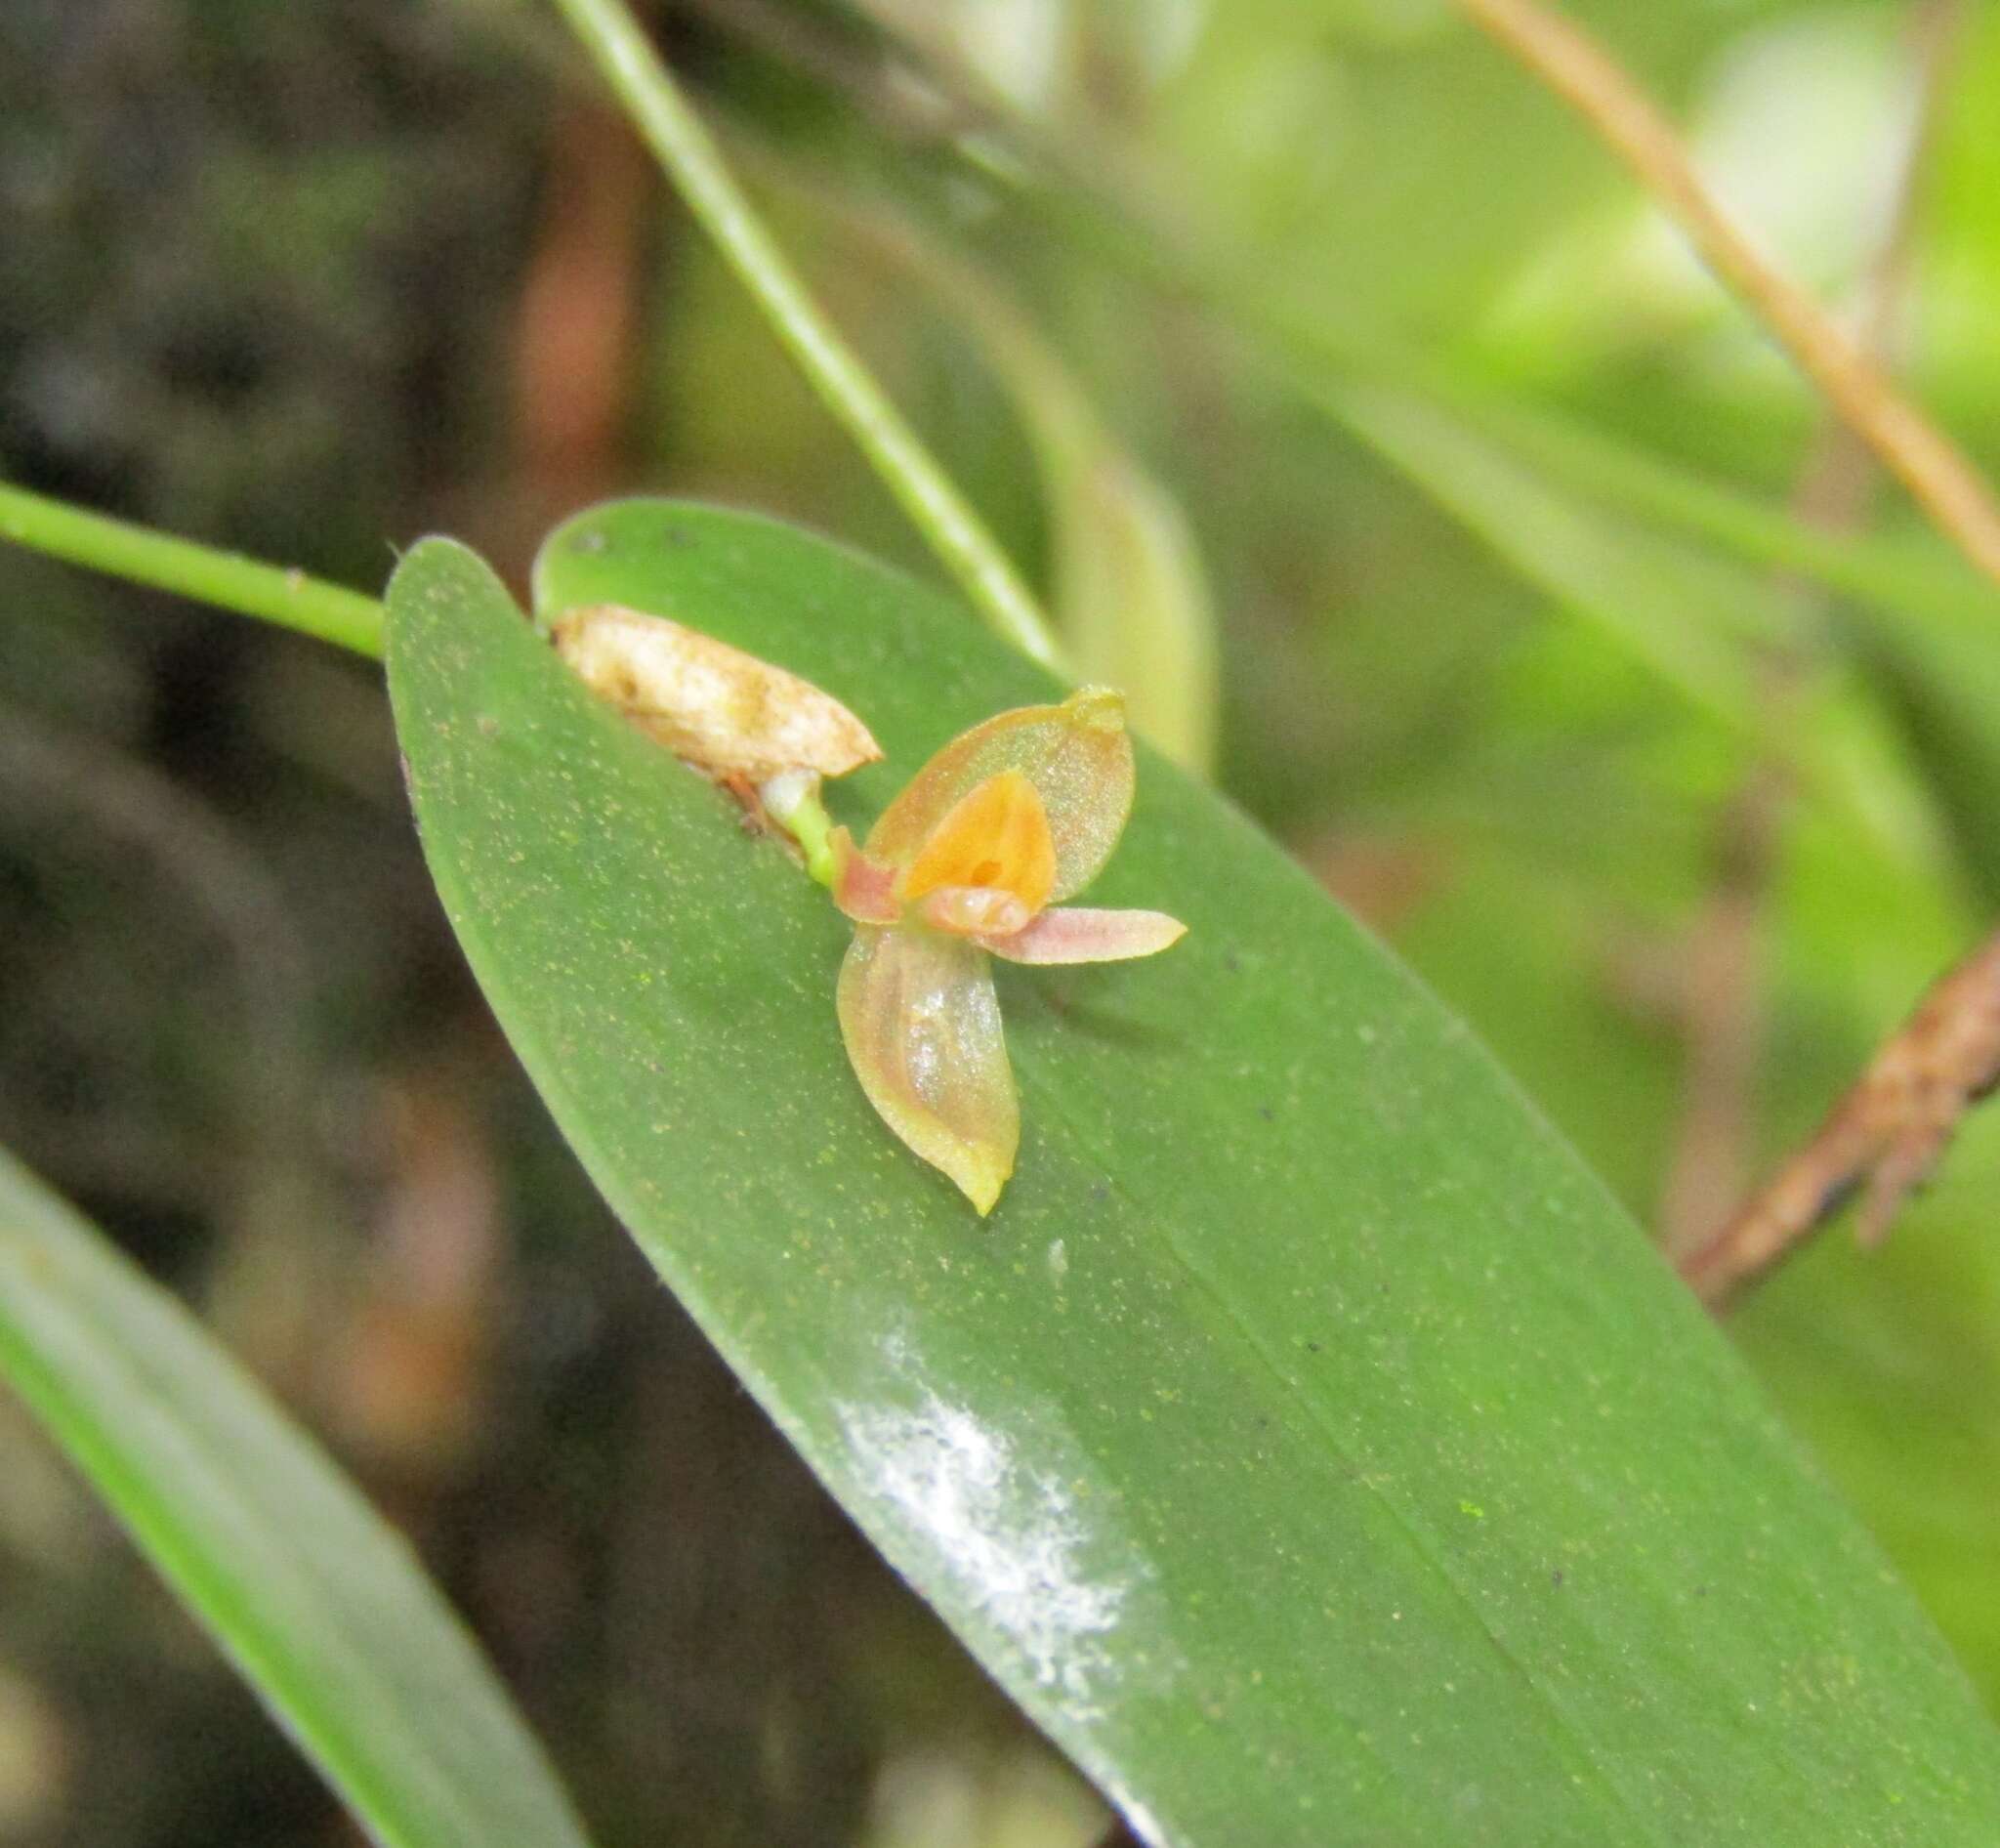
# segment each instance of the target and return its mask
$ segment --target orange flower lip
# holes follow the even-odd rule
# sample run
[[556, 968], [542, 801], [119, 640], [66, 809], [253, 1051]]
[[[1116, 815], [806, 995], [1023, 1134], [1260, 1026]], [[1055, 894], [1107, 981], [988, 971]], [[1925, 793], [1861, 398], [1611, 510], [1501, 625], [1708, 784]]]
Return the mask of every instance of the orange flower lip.
[[1019, 770], [1006, 770], [985, 779], [961, 798], [937, 823], [899, 881], [901, 899], [912, 903], [947, 887], [1008, 894], [1026, 909], [1021, 926], [1046, 905], [1056, 882], [1056, 850], [1046, 809], [1032, 782]]

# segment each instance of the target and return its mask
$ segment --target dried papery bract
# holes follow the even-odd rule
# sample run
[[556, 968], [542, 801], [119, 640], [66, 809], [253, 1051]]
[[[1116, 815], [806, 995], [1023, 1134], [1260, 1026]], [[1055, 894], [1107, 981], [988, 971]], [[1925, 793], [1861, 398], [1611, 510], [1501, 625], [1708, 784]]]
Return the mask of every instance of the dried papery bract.
[[876, 1112], [910, 1149], [950, 1177], [982, 1215], [992, 1209], [1016, 1162], [1020, 1116], [989, 966], [990, 954], [1027, 963], [1094, 962], [1152, 954], [1178, 942], [1186, 927], [1159, 912], [1052, 908], [1098, 873], [1121, 834], [1134, 798], [1134, 760], [1118, 693], [1086, 688], [1062, 703], [1005, 712], [959, 736], [936, 755], [881, 817], [860, 849], [840, 829], [830, 842], [835, 901], [858, 925], [838, 987], [839, 1016], [851, 1063]]
[[679, 758], [714, 779], [753, 788], [791, 770], [836, 777], [882, 757], [881, 749], [860, 719], [830, 694], [783, 669], [666, 618], [612, 605], [596, 605], [566, 610], [550, 625], [555, 648], [582, 680]]

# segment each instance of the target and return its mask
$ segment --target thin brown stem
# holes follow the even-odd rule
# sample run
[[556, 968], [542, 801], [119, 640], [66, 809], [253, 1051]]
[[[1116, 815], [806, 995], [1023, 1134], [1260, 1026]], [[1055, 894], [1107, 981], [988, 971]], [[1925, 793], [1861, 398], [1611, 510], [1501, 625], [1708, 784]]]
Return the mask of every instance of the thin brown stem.
[[1681, 228], [1704, 262], [1766, 326], [1843, 420], [1903, 484], [1936, 523], [1988, 577], [2000, 584], [2000, 507], [1970, 462], [1813, 299], [1775, 268], [1714, 200], [1672, 124], [1606, 53], [1574, 25], [1532, 0], [1459, 0], [1466, 14], [1581, 114]]
[[1680, 1261], [1681, 1275], [1710, 1307], [1718, 1307], [1787, 1255], [1857, 1191], [1861, 1196], [1859, 1235], [1864, 1245], [1879, 1241], [1905, 1198], [1926, 1179], [1970, 1109], [1991, 1093], [2000, 1077], [2000, 933], [1996, 933], [1932, 987], [1906, 1024], [1884, 1043], [1854, 1085], [1840, 1099], [1813, 1135], [1714, 1238]]
[[[1686, 1105], [1662, 1188], [1660, 1242], [1670, 1257], [1690, 1259], [1745, 1209], [1754, 1088], [1766, 1027], [1762, 959], [1770, 891], [1794, 793], [1777, 758], [1768, 752], [1752, 765], [1722, 816], [1713, 891], [1692, 931], [1688, 951]], [[1901, 155], [1890, 231], [1866, 279], [1856, 337], [1864, 351], [1888, 360], [1905, 292], [1920, 213], [1922, 174], [1963, 12], [1962, 0], [1932, 0], [1915, 15], [1910, 38], [1920, 73], [1919, 109]], [[1877, 478], [1871, 451], [1851, 427], [1829, 417], [1794, 488], [1791, 513], [1802, 523], [1837, 535], [1863, 525]], [[1759, 694], [1764, 735], [1782, 738], [1810, 660], [1790, 652], [1769, 660]], [[1782, 585], [1810, 614], [1826, 599], [1803, 579], [1785, 578]]]

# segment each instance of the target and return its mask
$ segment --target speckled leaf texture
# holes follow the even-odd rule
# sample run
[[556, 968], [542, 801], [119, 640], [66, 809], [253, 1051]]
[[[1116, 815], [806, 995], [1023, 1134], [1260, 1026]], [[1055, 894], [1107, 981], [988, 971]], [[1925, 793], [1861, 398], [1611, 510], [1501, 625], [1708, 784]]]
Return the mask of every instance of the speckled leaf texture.
[[[577, 687], [474, 554], [438, 539], [413, 549], [390, 589], [390, 679], [419, 823], [439, 890], [479, 978], [560, 1127], [661, 1274], [835, 1495], [1026, 1710], [1119, 1804], [1144, 1840], [1186, 1848], [1660, 1844], [1979, 1844], [2000, 1840], [2000, 1743], [1939, 1641], [1849, 1514], [1808, 1471], [1728, 1348], [1593, 1178], [1455, 1020], [1228, 804], [1146, 752], [1132, 823], [1090, 902], [1167, 909], [1190, 926], [1170, 956], [1126, 965], [996, 969], [1024, 1124], [1019, 1169], [989, 1221], [882, 1128], [848, 1069], [835, 1021], [834, 982], [852, 928], [772, 844], [747, 835], [727, 796], [688, 774]], [[630, 501], [586, 513], [552, 536], [535, 572], [540, 610], [611, 601], [697, 626], [817, 683], [858, 711], [889, 753], [828, 797], [857, 834], [939, 744], [988, 714], [1061, 692], [938, 595], [813, 536], [742, 514]]]

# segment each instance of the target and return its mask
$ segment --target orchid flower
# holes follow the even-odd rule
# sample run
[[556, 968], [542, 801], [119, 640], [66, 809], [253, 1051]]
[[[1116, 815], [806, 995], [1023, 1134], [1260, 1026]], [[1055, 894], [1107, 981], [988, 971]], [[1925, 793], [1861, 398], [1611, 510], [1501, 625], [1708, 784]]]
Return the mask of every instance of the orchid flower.
[[847, 1052], [866, 1096], [890, 1127], [915, 1154], [940, 1169], [986, 1214], [1012, 1173], [1019, 1143], [1019, 1109], [988, 957], [1030, 963], [1082, 963], [1150, 955], [1178, 942], [1186, 927], [1160, 912], [1055, 907], [1087, 885], [1110, 856], [1132, 808], [1135, 771], [1120, 693], [1086, 687], [1060, 704], [1007, 711], [962, 735], [940, 750], [880, 817], [862, 848], [829, 820], [819, 785], [882, 755], [862, 722], [830, 694], [779, 667], [666, 618], [607, 604], [564, 611], [550, 625], [553, 644], [587, 685], [692, 769], [733, 790], [753, 816], [779, 828], [857, 928], [839, 979], [837, 1007]]
[[1103, 868], [1123, 829], [1134, 798], [1134, 760], [1120, 693], [1087, 687], [1060, 704], [1001, 713], [943, 746], [882, 815], [859, 849], [844, 828], [830, 836], [836, 903], [858, 925], [838, 981], [838, 1013], [848, 1055], [868, 1099], [893, 1131], [916, 1154], [944, 1172], [985, 1215], [1013, 1171], [1019, 1141], [1019, 1110], [988, 957], [1026, 963], [1080, 963], [1139, 957], [1167, 948], [1185, 935], [1185, 925], [1159, 912], [1061, 906]]

